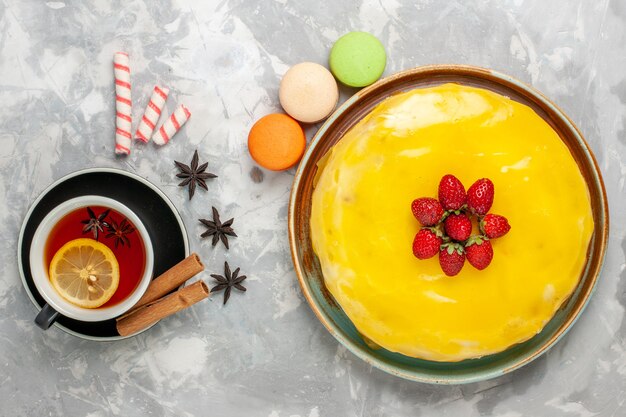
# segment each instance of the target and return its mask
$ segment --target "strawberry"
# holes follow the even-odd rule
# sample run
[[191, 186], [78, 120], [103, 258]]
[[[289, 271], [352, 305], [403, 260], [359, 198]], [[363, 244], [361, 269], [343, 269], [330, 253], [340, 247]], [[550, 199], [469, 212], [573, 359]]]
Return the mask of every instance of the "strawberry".
[[491, 239], [500, 237], [505, 235], [511, 228], [509, 224], [507, 219], [503, 216], [498, 215], [494, 214], [488, 214], [480, 221], [480, 227], [483, 232], [487, 237]]
[[438, 200], [425, 197], [427, 198], [419, 198], [413, 201], [411, 207], [413, 214], [420, 223], [424, 226], [434, 226], [441, 220], [444, 214], [444, 210]]
[[466, 202], [467, 196], [464, 188], [459, 179], [452, 175], [448, 174], [443, 177], [442, 178], [439, 184], [438, 193], [438, 197], [441, 204], [445, 210], [459, 210]]
[[478, 180], [469, 187], [467, 194], [467, 200], [468, 206], [472, 213], [479, 215], [485, 215], [492, 206], [494, 198], [494, 186], [491, 180], [487, 178], [483, 178]]
[[458, 214], [452, 213], [445, 219], [444, 224], [445, 233], [453, 240], [458, 241], [465, 241], [470, 237], [472, 229], [472, 225], [471, 221], [467, 215], [462, 213]]
[[422, 228], [416, 235], [413, 242], [413, 255], [419, 259], [429, 259], [437, 254], [442, 243], [442, 240], [438, 233], [432, 229], [428, 228]]
[[465, 247], [465, 251], [467, 259], [472, 266], [479, 270], [483, 270], [491, 263], [493, 256], [493, 249], [489, 240], [482, 236], [476, 236], [469, 239]]
[[447, 243], [442, 245], [439, 252], [439, 263], [444, 273], [448, 276], [454, 276], [458, 274], [464, 266], [465, 258], [465, 252], [462, 246], [457, 243]]

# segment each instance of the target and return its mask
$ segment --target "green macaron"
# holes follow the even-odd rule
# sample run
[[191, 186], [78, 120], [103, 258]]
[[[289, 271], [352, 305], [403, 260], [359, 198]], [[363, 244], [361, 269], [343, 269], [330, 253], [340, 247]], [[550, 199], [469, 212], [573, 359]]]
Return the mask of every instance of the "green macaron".
[[330, 51], [329, 65], [332, 73], [340, 82], [348, 86], [355, 87], [362, 87], [370, 85], [380, 78], [386, 66], [386, 52], [381, 42], [374, 36], [368, 33], [356, 31], [348, 33], [337, 40]]

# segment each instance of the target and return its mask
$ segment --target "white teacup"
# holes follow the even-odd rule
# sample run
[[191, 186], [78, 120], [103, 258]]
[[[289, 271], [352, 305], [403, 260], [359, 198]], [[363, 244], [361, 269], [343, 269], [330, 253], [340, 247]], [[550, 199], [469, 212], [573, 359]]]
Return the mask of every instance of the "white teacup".
[[[81, 321], [90, 322], [108, 320], [122, 315], [134, 306], [144, 294], [152, 278], [154, 259], [154, 253], [149, 235], [145, 227], [137, 215], [127, 207], [118, 201], [106, 197], [91, 195], [87, 195], [74, 198], [64, 202], [56, 207], [42, 220], [34, 234], [31, 245], [29, 260], [32, 279], [39, 292], [47, 303], [36, 317], [35, 322], [38, 326], [45, 330], [55, 321], [58, 314]], [[49, 279], [49, 273], [44, 254], [47, 239], [55, 225], [66, 215], [75, 210], [89, 206], [103, 206], [114, 210], [128, 218], [132, 223], [144, 242], [146, 255], [144, 272], [135, 290], [126, 298], [113, 306], [93, 309], [79, 307], [65, 300], [53, 287]]]

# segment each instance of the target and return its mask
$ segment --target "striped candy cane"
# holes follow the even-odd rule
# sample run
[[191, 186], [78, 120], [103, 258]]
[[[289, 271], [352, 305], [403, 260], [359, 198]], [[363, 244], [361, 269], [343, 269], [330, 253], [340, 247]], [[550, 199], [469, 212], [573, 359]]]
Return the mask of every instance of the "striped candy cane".
[[163, 145], [167, 143], [186, 122], [190, 118], [191, 114], [185, 106], [181, 104], [161, 126], [152, 137], [153, 141], [158, 145]]
[[135, 138], [143, 141], [144, 142], [148, 142], [154, 131], [158, 120], [169, 93], [169, 89], [166, 87], [155, 86], [149, 102], [135, 134]]
[[129, 154], [131, 142], [131, 126], [132, 122], [131, 115], [132, 110], [131, 91], [130, 76], [129, 57], [127, 53], [123, 52], [116, 52], [114, 55], [114, 67], [116, 100], [116, 132], [115, 139], [116, 143], [115, 150], [115, 154]]

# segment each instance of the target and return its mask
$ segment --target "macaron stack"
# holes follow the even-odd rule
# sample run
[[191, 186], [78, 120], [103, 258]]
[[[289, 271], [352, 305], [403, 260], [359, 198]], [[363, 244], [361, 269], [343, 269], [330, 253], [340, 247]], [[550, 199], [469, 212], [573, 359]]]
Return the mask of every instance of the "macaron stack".
[[338, 102], [339, 92], [336, 79], [349, 87], [363, 87], [373, 83], [382, 75], [386, 64], [386, 56], [384, 48], [378, 39], [369, 33], [361, 32], [350, 32], [339, 39], [332, 48], [329, 59], [331, 72], [323, 66], [312, 62], [304, 62], [293, 66], [285, 74], [280, 84], [279, 93], [280, 103], [287, 115], [280, 113], [270, 114], [260, 119], [252, 126], [248, 138], [248, 148], [253, 159], [266, 169], [279, 171], [290, 168], [300, 160], [304, 152], [306, 141], [303, 129], [299, 123], [317, 123], [327, 118], [334, 110]]

